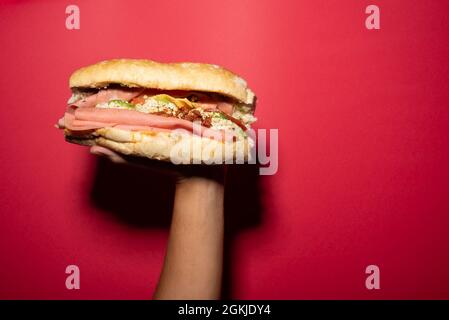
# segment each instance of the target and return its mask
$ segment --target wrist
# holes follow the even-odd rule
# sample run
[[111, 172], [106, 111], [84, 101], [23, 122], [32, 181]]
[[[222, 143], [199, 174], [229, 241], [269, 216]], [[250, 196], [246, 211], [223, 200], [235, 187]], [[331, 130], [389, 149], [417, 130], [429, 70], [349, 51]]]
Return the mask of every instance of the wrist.
[[179, 170], [179, 175], [176, 181], [177, 185], [192, 184], [199, 184], [197, 183], [206, 184], [208, 183], [213, 184], [217, 184], [224, 185], [226, 173], [226, 167], [221, 165], [201, 166], [203, 165], [194, 165], [192, 166], [187, 166]]
[[217, 174], [213, 176], [209, 175], [205, 176], [201, 175], [184, 176], [183, 178], [177, 180], [175, 196], [175, 211], [173, 212], [191, 217], [215, 217], [223, 215], [224, 197], [224, 174]]

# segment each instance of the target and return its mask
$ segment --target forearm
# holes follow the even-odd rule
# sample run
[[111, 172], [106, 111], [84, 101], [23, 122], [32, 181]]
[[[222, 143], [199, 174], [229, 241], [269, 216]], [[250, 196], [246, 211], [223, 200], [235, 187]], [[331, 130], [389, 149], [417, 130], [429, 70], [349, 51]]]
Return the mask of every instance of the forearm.
[[222, 270], [223, 248], [223, 234], [224, 222], [223, 211], [224, 189], [222, 181], [194, 177], [186, 179], [177, 184], [170, 235], [164, 265], [154, 298], [159, 299], [216, 299], [220, 297]]

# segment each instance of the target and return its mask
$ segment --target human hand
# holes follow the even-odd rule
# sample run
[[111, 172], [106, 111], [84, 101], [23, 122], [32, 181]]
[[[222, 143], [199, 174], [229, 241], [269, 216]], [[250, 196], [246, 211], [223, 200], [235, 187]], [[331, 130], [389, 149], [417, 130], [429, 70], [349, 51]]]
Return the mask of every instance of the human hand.
[[92, 146], [89, 151], [95, 155], [107, 158], [112, 162], [119, 164], [131, 165], [141, 167], [153, 171], [157, 173], [161, 173], [172, 179], [177, 183], [181, 183], [190, 178], [199, 178], [211, 180], [220, 183], [224, 183], [224, 179], [226, 172], [226, 166], [222, 165], [176, 165], [170, 162], [155, 160], [142, 157], [122, 155], [110, 149], [100, 146]]

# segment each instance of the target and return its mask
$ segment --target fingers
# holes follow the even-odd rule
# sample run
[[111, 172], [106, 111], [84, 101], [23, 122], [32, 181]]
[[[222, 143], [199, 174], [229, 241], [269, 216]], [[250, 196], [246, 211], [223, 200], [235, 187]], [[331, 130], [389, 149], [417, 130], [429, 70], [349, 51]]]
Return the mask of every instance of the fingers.
[[168, 162], [133, 156], [121, 155], [110, 149], [100, 146], [92, 146], [89, 151], [95, 155], [105, 157], [114, 163], [125, 164], [146, 168], [157, 173], [165, 175], [172, 178], [176, 181], [183, 181], [187, 179], [196, 177], [199, 178], [204, 178], [214, 180], [218, 182], [223, 182], [226, 172], [226, 165], [178, 165]]
[[91, 153], [98, 156], [102, 156], [106, 157], [110, 160], [115, 163], [126, 163], [127, 161], [121, 156], [117, 153], [107, 148], [99, 146], [92, 146], [90, 150]]

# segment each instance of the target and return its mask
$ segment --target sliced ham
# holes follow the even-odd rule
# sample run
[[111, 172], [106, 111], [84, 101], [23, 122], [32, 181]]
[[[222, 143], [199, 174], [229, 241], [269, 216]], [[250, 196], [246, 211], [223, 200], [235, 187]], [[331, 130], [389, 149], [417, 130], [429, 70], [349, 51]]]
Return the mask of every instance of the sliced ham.
[[75, 118], [78, 120], [96, 121], [106, 123], [115, 123], [123, 125], [130, 125], [147, 126], [168, 129], [179, 129], [177, 128], [185, 129], [196, 134], [209, 135], [217, 134], [217, 130], [210, 129], [194, 123], [190, 121], [173, 117], [168, 117], [152, 114], [148, 114], [132, 110], [109, 109], [89, 108], [78, 108], [75, 112]]
[[139, 96], [143, 91], [143, 89], [139, 88], [122, 88], [118, 89], [112, 89], [100, 90], [97, 95], [97, 103], [107, 102], [111, 100], [115, 100], [117, 99], [121, 100], [128, 101], [135, 97]]
[[110, 126], [113, 124], [109, 123], [96, 121], [81, 121], [76, 119], [75, 112], [76, 107], [70, 106], [65, 113], [63, 119], [58, 120], [58, 126], [61, 128], [66, 128], [72, 131], [80, 131], [93, 130], [101, 128], [106, 126]]
[[144, 113], [132, 110], [109, 109], [89, 108], [78, 108], [74, 111], [72, 107], [65, 113], [64, 120], [64, 127], [72, 131], [80, 131], [93, 130], [105, 127], [113, 127], [120, 128], [125, 130], [140, 131], [148, 130], [168, 132], [175, 129], [184, 129], [191, 133], [216, 139], [221, 140], [228, 137], [224, 137], [224, 132], [204, 127], [199, 124], [195, 124], [187, 120], [176, 118]]
[[225, 102], [221, 102], [217, 104], [217, 109], [228, 115], [232, 116], [233, 112], [233, 105], [229, 103]]
[[82, 99], [70, 104], [71, 105], [82, 108], [95, 107], [97, 104], [106, 102], [117, 99], [122, 100], [128, 101], [138, 96], [142, 93], [143, 89], [139, 88], [122, 88], [118, 89], [117, 87], [113, 89], [107, 89], [101, 90], [97, 93], [86, 97], [86, 98]]
[[72, 123], [72, 127], [91, 127], [91, 129], [96, 129], [108, 126], [113, 126], [117, 125], [116, 123], [112, 123], [96, 121], [91, 121], [81, 120], [75, 119]]
[[62, 129], [65, 127], [65, 121], [64, 117], [63, 117], [59, 119], [56, 125], [57, 128]]
[[75, 120], [75, 114], [68, 111], [64, 114], [64, 127], [67, 127], [65, 128], [71, 127], [74, 120]]
[[168, 129], [158, 128], [149, 126], [131, 125], [117, 125], [113, 127], [115, 128], [124, 130], [135, 131], [146, 131], [165, 132], [169, 132], [172, 130]]

